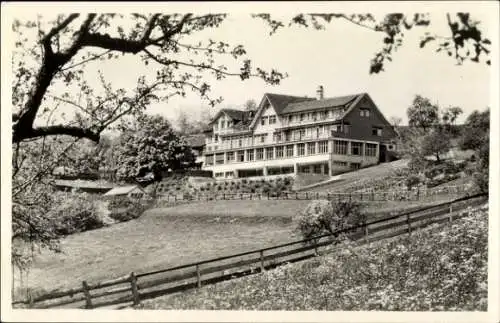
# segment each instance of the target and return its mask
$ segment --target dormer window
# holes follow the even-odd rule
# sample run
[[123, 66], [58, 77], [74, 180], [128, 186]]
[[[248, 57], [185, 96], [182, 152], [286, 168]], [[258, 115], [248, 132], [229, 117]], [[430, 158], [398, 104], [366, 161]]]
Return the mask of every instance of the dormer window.
[[377, 136], [382, 136], [382, 128], [377, 127], [373, 127], [372, 130], [372, 135]]
[[360, 116], [365, 117], [369, 117], [370, 115], [370, 110], [368, 109], [360, 109]]

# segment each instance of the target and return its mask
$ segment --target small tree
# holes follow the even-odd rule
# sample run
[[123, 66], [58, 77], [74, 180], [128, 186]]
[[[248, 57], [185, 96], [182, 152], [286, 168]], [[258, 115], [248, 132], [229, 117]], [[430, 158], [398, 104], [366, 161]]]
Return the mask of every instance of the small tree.
[[297, 216], [297, 229], [302, 235], [306, 239], [325, 234], [329, 234], [336, 239], [339, 235], [339, 231], [347, 228], [365, 224], [366, 222], [366, 215], [362, 212], [358, 203], [351, 201], [342, 201], [333, 203], [327, 200], [315, 200], [310, 202], [305, 209]]

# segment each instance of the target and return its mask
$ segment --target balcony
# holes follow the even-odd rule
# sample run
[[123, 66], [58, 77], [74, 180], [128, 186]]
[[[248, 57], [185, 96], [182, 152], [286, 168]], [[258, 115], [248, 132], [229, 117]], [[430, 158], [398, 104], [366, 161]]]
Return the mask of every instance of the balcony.
[[286, 118], [284, 118], [281, 122], [281, 127], [277, 128], [278, 129], [292, 128], [295, 127], [310, 126], [319, 125], [332, 122], [338, 120], [342, 115], [343, 114], [338, 114], [333, 116], [333, 117], [329, 115], [329, 116], [325, 118], [321, 116], [317, 116], [316, 118], [310, 119], [308, 118], [301, 121], [300, 120], [296, 120], [290, 121]]

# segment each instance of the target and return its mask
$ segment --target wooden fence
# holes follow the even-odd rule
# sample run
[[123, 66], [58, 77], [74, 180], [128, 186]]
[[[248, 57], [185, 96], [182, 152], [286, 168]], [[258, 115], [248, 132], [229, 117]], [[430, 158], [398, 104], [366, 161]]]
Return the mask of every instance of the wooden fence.
[[[159, 270], [137, 274], [133, 273], [122, 277], [94, 284], [83, 281], [79, 287], [63, 291], [56, 291], [26, 300], [14, 302], [14, 306], [23, 304], [31, 308], [86, 308], [90, 309], [120, 304], [131, 305], [138, 304], [142, 300], [192, 288], [198, 288], [205, 284], [213, 283], [269, 269], [285, 263], [298, 261], [318, 255], [320, 248], [330, 245], [336, 241], [331, 235], [322, 235], [310, 239], [295, 241], [275, 246]], [[347, 234], [351, 239], [363, 242], [371, 242], [400, 235], [434, 223], [450, 222], [467, 214], [464, 210], [469, 207], [479, 206], [487, 201], [487, 194], [478, 194], [400, 214], [381, 217], [364, 225], [338, 230], [336, 234]]]
[[157, 200], [167, 202], [200, 201], [227, 200], [313, 200], [317, 199], [338, 200], [373, 201], [418, 201], [432, 196], [447, 195], [461, 195], [467, 192], [468, 186], [465, 185], [461, 186], [449, 186], [436, 189], [397, 190], [389, 191], [354, 192], [346, 193], [312, 192], [279, 192], [257, 193], [227, 193], [201, 194], [171, 195], [157, 195]]

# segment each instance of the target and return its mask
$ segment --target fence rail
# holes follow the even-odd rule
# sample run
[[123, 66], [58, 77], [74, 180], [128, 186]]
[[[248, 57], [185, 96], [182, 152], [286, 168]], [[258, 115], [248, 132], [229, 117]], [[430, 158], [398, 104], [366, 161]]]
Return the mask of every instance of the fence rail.
[[[250, 251], [187, 264], [155, 271], [128, 275], [97, 283], [91, 284], [84, 281], [81, 287], [62, 291], [57, 291], [22, 301], [17, 301], [12, 304], [25, 304], [33, 308], [46, 308], [63, 307], [68, 305], [79, 308], [94, 308], [122, 304], [139, 304], [140, 300], [154, 297], [177, 291], [188, 289], [246, 274], [263, 271], [281, 264], [309, 258], [318, 254], [319, 248], [332, 244], [335, 240], [330, 234], [315, 237]], [[346, 234], [355, 240], [371, 242], [411, 232], [416, 229], [435, 223], [450, 222], [462, 216], [460, 212], [469, 207], [479, 206], [488, 200], [486, 194], [475, 195], [394, 215], [385, 216], [369, 222], [364, 225], [338, 230], [337, 234]]]
[[203, 194], [169, 195], [157, 195], [158, 201], [175, 202], [202, 201], [231, 200], [312, 200], [316, 199], [339, 200], [374, 201], [418, 201], [432, 196], [462, 194], [468, 192], [469, 186], [464, 185], [462, 186], [449, 186], [436, 189], [427, 189], [388, 191], [354, 192], [346, 193], [310, 192], [306, 191], [296, 192], [279, 192], [257, 193], [225, 193]]

